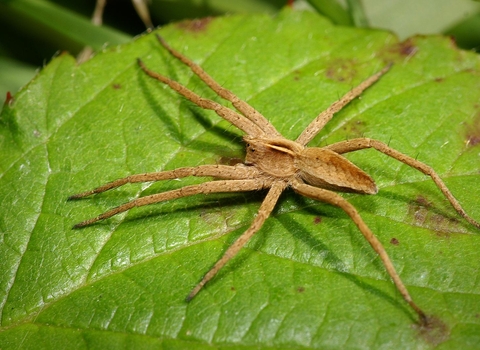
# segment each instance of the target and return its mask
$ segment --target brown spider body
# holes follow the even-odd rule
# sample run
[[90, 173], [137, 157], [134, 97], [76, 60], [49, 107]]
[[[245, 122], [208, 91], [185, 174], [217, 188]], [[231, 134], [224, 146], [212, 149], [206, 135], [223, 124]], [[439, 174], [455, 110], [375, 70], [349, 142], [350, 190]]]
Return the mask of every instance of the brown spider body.
[[246, 145], [246, 155], [245, 164], [256, 166], [263, 174], [279, 179], [285, 179], [290, 185], [297, 181], [303, 181], [310, 185], [330, 190], [345, 192], [351, 192], [363, 194], [376, 194], [378, 190], [374, 181], [368, 174], [344, 157], [326, 148], [310, 147], [304, 147], [296, 142], [282, 138], [268, 139], [260, 139], [245, 137]]
[[346, 212], [378, 255], [398, 290], [404, 299], [418, 315], [422, 325], [427, 325], [429, 320], [425, 313], [416, 305], [395, 269], [383, 246], [362, 219], [355, 207], [334, 191], [351, 192], [366, 194], [374, 194], [378, 192], [375, 183], [369, 175], [345, 158], [341, 154], [372, 148], [430, 176], [440, 190], [459, 214], [475, 227], [480, 228], [480, 224], [468, 216], [441, 179], [432, 168], [417, 160], [399, 152], [379, 141], [366, 138], [359, 138], [340, 142], [320, 148], [306, 146], [333, 116], [337, 112], [380, 78], [390, 67], [389, 65], [354, 88], [316, 117], [295, 141], [285, 139], [266, 118], [248, 104], [220, 85], [196, 64], [167, 45], [162, 38], [158, 37], [161, 44], [175, 57], [184, 63], [212, 89], [222, 98], [230, 101], [239, 113], [215, 102], [201, 97], [177, 82], [150, 70], [138, 59], [139, 66], [147, 75], [160, 81], [200, 107], [212, 110], [220, 116], [245, 132], [246, 152], [245, 163], [233, 166], [223, 165], [204, 165], [151, 173], [133, 175], [108, 183], [93, 190], [73, 195], [68, 199], [76, 199], [103, 192], [126, 184], [180, 178], [191, 176], [202, 177], [212, 177], [217, 180], [141, 197], [112, 209], [94, 218], [76, 224], [73, 228], [80, 228], [136, 207], [193, 195], [220, 192], [237, 192], [269, 189], [260, 207], [257, 215], [248, 229], [227, 249], [223, 255], [190, 293], [186, 300], [192, 299], [201, 289], [246, 243], [259, 230], [274, 208], [282, 192], [289, 187], [299, 194], [339, 207]]

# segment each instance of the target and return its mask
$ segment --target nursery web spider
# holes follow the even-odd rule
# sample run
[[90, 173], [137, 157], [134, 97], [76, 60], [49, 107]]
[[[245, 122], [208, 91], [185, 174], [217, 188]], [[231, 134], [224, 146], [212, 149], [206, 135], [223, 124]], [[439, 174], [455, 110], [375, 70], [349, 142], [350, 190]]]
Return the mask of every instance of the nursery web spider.
[[224, 254], [206, 274], [187, 297], [187, 301], [191, 300], [246, 243], [261, 227], [274, 208], [282, 192], [289, 188], [302, 195], [339, 207], [347, 213], [378, 255], [399, 292], [419, 317], [420, 323], [426, 325], [428, 321], [427, 316], [413, 300], [394, 267], [383, 246], [362, 219], [355, 207], [334, 191], [352, 192], [362, 194], [375, 194], [378, 190], [374, 181], [369, 175], [341, 155], [343, 154], [368, 148], [372, 148], [430, 176], [440, 190], [459, 214], [475, 227], [480, 228], [480, 224], [468, 216], [441, 179], [432, 168], [419, 161], [391, 148], [382, 142], [367, 138], [359, 138], [343, 141], [320, 148], [306, 146], [336, 113], [380, 78], [390, 68], [387, 66], [358, 85], [321, 113], [311, 122], [295, 141], [284, 138], [267, 119], [251, 106], [228, 90], [222, 87], [199, 66], [167, 44], [162, 37], [158, 37], [159, 42], [172, 55], [189, 67], [200, 78], [220, 97], [231, 102], [238, 112], [230, 109], [212, 100], [203, 98], [179, 83], [148, 69], [139, 58], [138, 63], [140, 68], [151, 77], [165, 84], [195, 104], [205, 109], [212, 110], [245, 133], [243, 138], [246, 144], [246, 158], [244, 163], [232, 166], [226, 165], [207, 165], [179, 168], [174, 170], [132, 175], [106, 184], [95, 189], [71, 196], [69, 199], [76, 199], [103, 192], [126, 184], [180, 178], [191, 176], [200, 177], [212, 177], [216, 180], [138, 198], [108, 211], [94, 218], [76, 224], [73, 228], [80, 228], [111, 217], [132, 208], [188, 196], [221, 192], [238, 192], [268, 189], [267, 194], [260, 207], [257, 215], [248, 229], [226, 250]]

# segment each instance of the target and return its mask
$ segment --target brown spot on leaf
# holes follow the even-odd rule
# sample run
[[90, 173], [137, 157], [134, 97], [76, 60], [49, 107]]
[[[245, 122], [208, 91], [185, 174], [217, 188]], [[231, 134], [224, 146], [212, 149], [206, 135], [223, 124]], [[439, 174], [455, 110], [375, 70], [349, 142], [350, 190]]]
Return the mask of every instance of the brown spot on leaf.
[[117, 90], [117, 89], [121, 89], [121, 84], [117, 83], [114, 83], [112, 86], [113, 88]]
[[474, 147], [480, 144], [480, 113], [478, 113], [471, 124], [467, 124], [466, 129], [466, 146], [469, 147]]
[[439, 236], [444, 237], [448, 237], [453, 233], [467, 233], [467, 230], [461, 224], [457, 217], [448, 217], [437, 210], [432, 202], [428, 201], [425, 197], [420, 195], [414, 200], [409, 203], [408, 214], [412, 219], [412, 223], [413, 225], [433, 230]]
[[348, 122], [341, 128], [345, 131], [345, 136], [350, 139], [351, 138], [356, 138], [363, 137], [365, 133], [366, 125], [365, 121], [359, 120], [352, 120]]
[[303, 287], [298, 287], [297, 290], [298, 293], [303, 293], [305, 290], [305, 288]]
[[357, 72], [356, 68], [356, 62], [353, 60], [342, 59], [338, 59], [330, 63], [325, 73], [326, 77], [330, 79], [342, 82], [345, 81], [350, 82], [355, 77]]
[[314, 224], [316, 224], [316, 225], [321, 223], [322, 222], [322, 218], [318, 216], [317, 215], [314, 219]]
[[414, 328], [416, 328], [420, 337], [426, 342], [434, 347], [448, 340], [450, 336], [450, 330], [447, 325], [438, 318], [434, 316], [429, 316], [426, 324], [419, 325], [415, 325]]
[[178, 23], [177, 27], [186, 31], [194, 32], [196, 33], [204, 31], [207, 27], [209, 23], [213, 20], [213, 17], [205, 17], [205, 18], [189, 20], [185, 20]]
[[301, 75], [301, 71], [299, 70], [294, 70], [293, 73], [293, 80], [296, 81], [300, 80]]
[[455, 37], [453, 36], [448, 36], [450, 43], [453, 48], [458, 48], [457, 42]]
[[413, 56], [418, 52], [418, 48], [414, 42], [414, 38], [410, 38], [405, 41], [388, 46], [386, 49], [379, 53], [383, 58], [386, 62], [398, 61], [399, 59], [403, 61], [405, 58], [409, 58]]
[[199, 217], [207, 224], [212, 226], [216, 226], [220, 227], [223, 226], [223, 232], [227, 232], [228, 228], [226, 226], [226, 221], [228, 217], [221, 211], [214, 207], [212, 208], [205, 204], [201, 209]]
[[418, 51], [418, 47], [414, 45], [412, 39], [408, 39], [398, 44], [396, 48], [397, 48], [397, 52], [401, 54], [402, 56], [406, 56], [408, 57], [412, 56]]
[[390, 240], [390, 244], [397, 246], [399, 245], [399, 240], [397, 238], [393, 238]]
[[15, 100], [13, 96], [10, 91], [7, 91], [5, 100], [4, 105], [5, 106], [11, 106], [14, 102]]
[[420, 196], [417, 197], [416, 202], [420, 205], [425, 207], [428, 208], [432, 205], [432, 202], [428, 201], [425, 197], [420, 195]]

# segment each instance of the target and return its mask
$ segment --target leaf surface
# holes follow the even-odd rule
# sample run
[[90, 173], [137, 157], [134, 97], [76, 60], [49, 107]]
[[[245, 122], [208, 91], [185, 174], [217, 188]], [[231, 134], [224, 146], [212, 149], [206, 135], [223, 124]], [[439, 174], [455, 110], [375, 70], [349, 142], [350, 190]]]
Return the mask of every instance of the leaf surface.
[[[240, 132], [211, 112], [200, 109], [148, 77], [137, 67], [136, 58], [140, 56], [147, 66], [182, 83], [203, 97], [219, 99], [187, 69], [170, 57], [151, 34], [130, 43], [107, 49], [79, 67], [67, 53], [55, 58], [4, 108], [0, 118], [0, 260], [0, 348], [206, 348], [429, 348], [433, 343], [448, 348], [464, 348], [480, 341], [480, 232], [461, 220], [431, 180], [419, 172], [372, 150], [355, 152], [347, 157], [374, 177], [380, 190], [376, 196], [346, 195], [384, 245], [417, 304], [446, 325], [424, 335], [414, 327], [415, 317], [394, 287], [378, 258], [343, 211], [287, 191], [259, 233], [189, 304], [183, 301], [191, 289], [251, 222], [265, 193], [226, 194], [192, 197], [136, 209], [81, 230], [71, 230], [71, 226], [131, 199], [205, 180], [197, 179], [130, 185], [83, 200], [66, 202], [68, 196], [130, 174], [165, 170], [185, 166], [234, 162], [244, 155]], [[198, 63], [220, 83], [257, 108], [288, 138], [294, 139], [319, 112], [357, 84], [392, 61], [394, 65], [389, 73], [336, 116], [309, 145], [318, 146], [360, 136], [375, 138], [434, 167], [473, 219], [480, 219], [480, 125], [480, 61], [478, 55], [458, 50], [449, 39], [441, 37], [417, 37], [401, 42], [387, 32], [336, 27], [312, 13], [284, 11], [278, 16], [233, 16], [174, 24], [158, 31], [171, 45]]]

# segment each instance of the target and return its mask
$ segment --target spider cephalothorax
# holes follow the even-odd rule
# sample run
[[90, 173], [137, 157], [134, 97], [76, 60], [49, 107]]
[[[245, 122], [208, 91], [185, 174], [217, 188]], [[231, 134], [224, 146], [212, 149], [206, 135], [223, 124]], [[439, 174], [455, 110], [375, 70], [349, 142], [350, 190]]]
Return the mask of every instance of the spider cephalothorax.
[[405, 300], [419, 316], [422, 325], [428, 324], [428, 317], [413, 301], [408, 291], [396, 271], [381, 242], [377, 239], [352, 205], [342, 197], [333, 191], [352, 192], [364, 194], [374, 194], [378, 192], [375, 183], [369, 175], [345, 158], [342, 154], [368, 148], [372, 148], [430, 176], [458, 213], [474, 226], [480, 229], [480, 224], [469, 217], [433, 169], [417, 160], [399, 152], [379, 141], [366, 138], [359, 138], [340, 142], [320, 148], [306, 146], [335, 114], [388, 71], [389, 65], [364, 81], [316, 117], [295, 141], [285, 139], [268, 120], [252, 107], [216, 82], [196, 64], [178, 52], [168, 46], [162, 38], [158, 37], [159, 41], [171, 54], [191, 68], [205, 83], [221, 97], [231, 102], [240, 114], [214, 101], [202, 98], [179, 83], [150, 70], [138, 59], [139, 66], [146, 74], [166, 84], [192, 102], [203, 108], [213, 110], [220, 116], [245, 132], [246, 152], [245, 163], [233, 166], [223, 165], [204, 165], [159, 172], [133, 175], [112, 182], [92, 190], [70, 196], [71, 200], [98, 193], [130, 183], [165, 180], [190, 176], [203, 177], [212, 177], [216, 180], [142, 197], [110, 210], [96, 217], [77, 224], [74, 228], [83, 227], [125, 211], [137, 206], [141, 206], [192, 195], [219, 192], [236, 192], [269, 189], [251, 226], [226, 250], [224, 254], [189, 294], [187, 300], [192, 299], [200, 290], [244, 245], [261, 227], [271, 213], [281, 194], [287, 187], [302, 195], [340, 207], [347, 213], [379, 256], [393, 281]]

